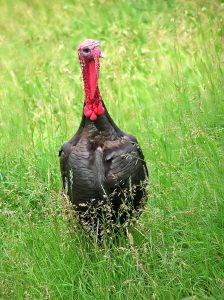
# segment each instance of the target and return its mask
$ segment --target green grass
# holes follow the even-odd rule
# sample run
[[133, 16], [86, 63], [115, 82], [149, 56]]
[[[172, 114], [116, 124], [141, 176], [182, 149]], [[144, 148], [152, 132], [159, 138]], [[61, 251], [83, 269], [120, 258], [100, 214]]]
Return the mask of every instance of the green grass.
[[[224, 26], [223, 22], [224, 4], [218, 1], [143, 1], [91, 1], [8, 1], [0, 2], [0, 173], [0, 202], [1, 208], [0, 223], [1, 248], [0, 263], [0, 299], [79, 299], [224, 299], [224, 151], [224, 123], [223, 36]], [[134, 244], [124, 241], [118, 246], [99, 248], [68, 222], [64, 201], [60, 194], [61, 188], [58, 154], [59, 146], [74, 134], [80, 122], [83, 95], [80, 71], [75, 50], [79, 42], [87, 38], [99, 39], [108, 59], [102, 62], [100, 84], [102, 96], [113, 118], [122, 129], [137, 136], [145, 155], [150, 173], [150, 195], [147, 208], [133, 232]]]

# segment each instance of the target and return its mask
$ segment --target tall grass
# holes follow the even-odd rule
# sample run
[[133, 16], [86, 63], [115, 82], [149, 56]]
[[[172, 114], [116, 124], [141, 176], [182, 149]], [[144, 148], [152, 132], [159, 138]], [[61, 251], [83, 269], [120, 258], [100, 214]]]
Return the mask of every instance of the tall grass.
[[[0, 298], [5, 299], [207, 299], [224, 299], [224, 251], [223, 247], [224, 219], [223, 149], [224, 145], [223, 62], [223, 20], [224, 4], [218, 1], [149, 1], [145, 0], [135, 1], [68, 1], [11, 1], [0, 2], [0, 106], [0, 193], [1, 217]], [[150, 196], [146, 210], [133, 230], [133, 244], [126, 240], [119, 246], [99, 248], [78, 230], [73, 228], [68, 221], [64, 201], [60, 194], [61, 186], [57, 153], [60, 145], [74, 134], [80, 122], [83, 97], [80, 69], [77, 61], [76, 46], [86, 38], [99, 39], [108, 59], [102, 62], [100, 84], [102, 96], [113, 118], [122, 129], [137, 136], [145, 155], [150, 173]]]

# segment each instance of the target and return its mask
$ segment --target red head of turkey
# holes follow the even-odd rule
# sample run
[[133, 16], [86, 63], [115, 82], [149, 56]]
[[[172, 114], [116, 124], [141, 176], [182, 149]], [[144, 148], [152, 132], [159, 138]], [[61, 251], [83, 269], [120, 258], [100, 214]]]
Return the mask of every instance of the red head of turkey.
[[109, 114], [101, 97], [98, 82], [100, 67], [100, 58], [102, 55], [99, 42], [95, 40], [86, 40], [79, 45], [78, 50], [78, 56], [81, 67], [84, 85], [84, 93], [85, 97], [81, 123], [75, 135], [67, 142], [63, 144], [59, 152], [64, 194], [67, 194], [75, 209], [79, 220], [82, 225], [91, 235], [95, 235], [101, 239], [105, 235], [112, 236], [118, 232], [120, 228], [125, 228], [136, 219], [141, 212], [147, 197], [147, 189], [148, 173], [146, 163], [140, 147], [135, 137], [122, 131], [114, 122]]

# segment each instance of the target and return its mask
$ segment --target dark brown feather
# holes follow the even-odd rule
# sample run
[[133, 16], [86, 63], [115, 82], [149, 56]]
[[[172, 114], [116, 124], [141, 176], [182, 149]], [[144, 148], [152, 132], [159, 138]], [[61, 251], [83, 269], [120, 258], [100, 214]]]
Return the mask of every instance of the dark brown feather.
[[83, 116], [82, 121], [78, 130], [71, 140], [63, 145], [59, 152], [62, 178], [64, 191], [68, 195], [76, 210], [80, 219], [81, 223], [93, 233], [103, 234], [103, 223], [106, 219], [107, 226], [117, 226], [118, 223], [124, 225], [128, 224], [133, 216], [140, 213], [147, 195], [147, 183], [148, 173], [144, 157], [135, 137], [121, 131], [113, 121], [106, 110], [104, 115], [99, 116], [96, 121], [91, 121], [87, 118]]

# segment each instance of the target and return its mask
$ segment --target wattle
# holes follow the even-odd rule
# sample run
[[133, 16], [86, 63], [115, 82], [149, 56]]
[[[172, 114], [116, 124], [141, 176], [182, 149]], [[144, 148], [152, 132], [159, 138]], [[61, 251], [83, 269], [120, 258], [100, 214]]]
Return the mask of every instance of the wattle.
[[86, 117], [90, 117], [90, 120], [96, 120], [98, 115], [100, 115], [104, 114], [105, 110], [103, 106], [101, 101], [99, 101], [98, 105], [93, 104], [89, 104], [87, 103], [84, 108], [84, 114]]

